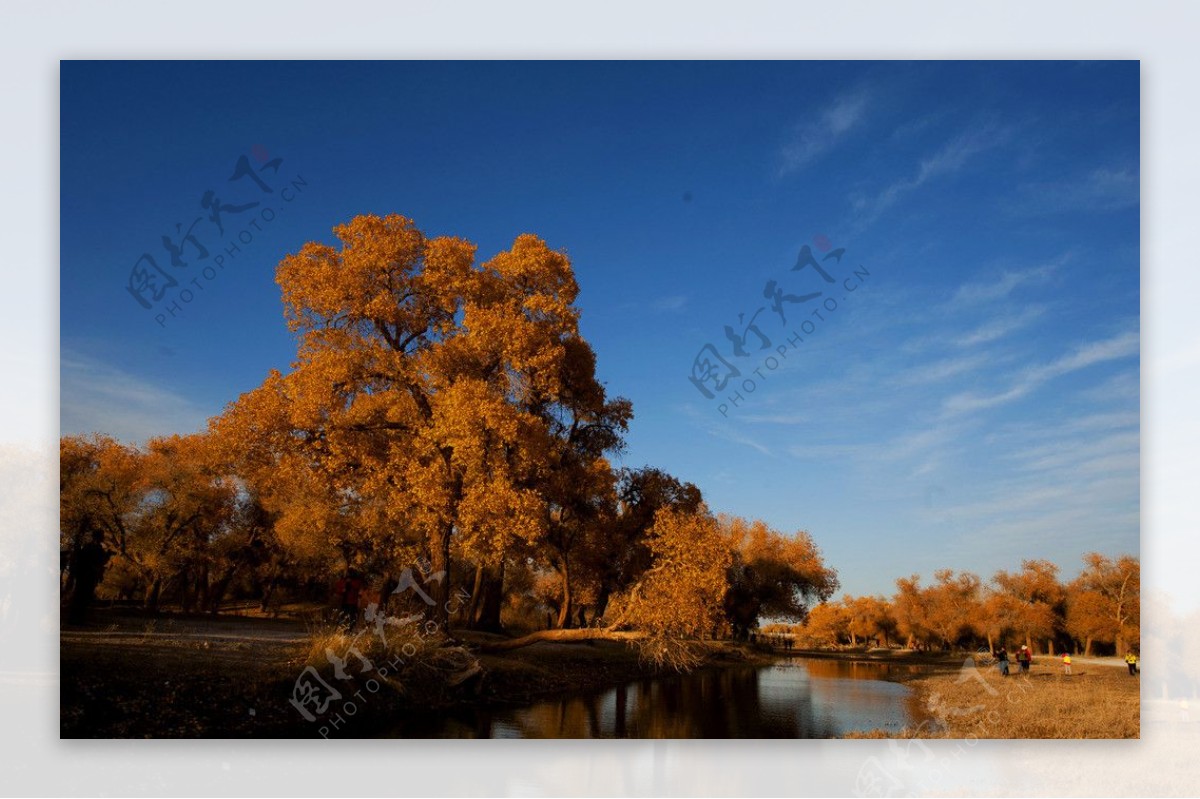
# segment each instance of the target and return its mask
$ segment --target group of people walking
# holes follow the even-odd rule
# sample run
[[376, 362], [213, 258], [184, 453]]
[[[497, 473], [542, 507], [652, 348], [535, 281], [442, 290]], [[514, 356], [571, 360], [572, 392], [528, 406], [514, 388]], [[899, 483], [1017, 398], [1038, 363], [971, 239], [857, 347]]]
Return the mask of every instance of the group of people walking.
[[[1021, 673], [1028, 673], [1030, 668], [1032, 657], [1031, 653], [1026, 645], [1022, 645], [1019, 650], [1015, 653], [1015, 658]], [[1009, 672], [1009, 656], [1006, 649], [1002, 646], [994, 653], [1001, 676], [1008, 676]]]
[[[1032, 659], [1032, 654], [1027, 645], [1022, 645], [1015, 655], [1015, 659], [1018, 664], [1021, 673], [1025, 674], [1029, 672]], [[1010, 672], [1010, 663], [1008, 651], [1002, 646], [993, 653], [998, 668], [1002, 676], [1008, 676]], [[1130, 676], [1136, 676], [1139, 670], [1139, 660], [1137, 655], [1131, 651], [1124, 657]], [[1063, 674], [1072, 675], [1072, 658], [1070, 653], [1064, 652], [1062, 656]]]

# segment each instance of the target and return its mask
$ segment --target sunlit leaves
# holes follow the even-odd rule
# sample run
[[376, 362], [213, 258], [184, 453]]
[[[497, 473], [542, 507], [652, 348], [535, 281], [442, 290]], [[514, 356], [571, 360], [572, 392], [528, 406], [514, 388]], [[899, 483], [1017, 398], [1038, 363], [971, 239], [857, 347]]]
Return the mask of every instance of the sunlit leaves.
[[1140, 562], [1131, 556], [1109, 558], [1097, 553], [1090, 553], [1084, 557], [1085, 568], [1082, 574], [1067, 587], [1067, 625], [1072, 634], [1081, 639], [1117, 644], [1118, 649], [1137, 641], [1140, 635]]
[[333, 230], [341, 246], [311, 243], [284, 259], [277, 271], [288, 326], [299, 335], [298, 358], [290, 374], [269, 376], [263, 386], [238, 400], [213, 427], [228, 451], [244, 450], [244, 467], [280, 518], [281, 537], [299, 552], [339, 551], [395, 568], [388, 558], [420, 541], [435, 559], [449, 548], [477, 563], [495, 563], [516, 544], [527, 546], [544, 537], [553, 521], [550, 507], [564, 505], [587, 485], [564, 485], [561, 479], [589, 469], [604, 450], [618, 447], [630, 414], [627, 402], [609, 401], [595, 377], [595, 356], [578, 333], [577, 287], [568, 258], [531, 234], [519, 235], [510, 249], [476, 265], [474, 245], [454, 237], [428, 238], [403, 216], [361, 216]]
[[722, 619], [721, 602], [727, 586], [726, 572], [732, 560], [732, 553], [716, 519], [702, 506], [694, 512], [666, 508], [658, 512], [648, 541], [654, 564], [636, 585], [626, 600], [628, 624], [657, 634], [682, 637], [695, 637], [710, 634]]

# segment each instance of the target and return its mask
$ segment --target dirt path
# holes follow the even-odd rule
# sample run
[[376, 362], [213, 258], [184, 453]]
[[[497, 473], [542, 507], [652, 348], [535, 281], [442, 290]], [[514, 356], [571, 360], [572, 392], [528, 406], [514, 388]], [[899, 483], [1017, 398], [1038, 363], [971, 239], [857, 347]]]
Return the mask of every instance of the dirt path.
[[63, 630], [60, 640], [61, 702], [61, 733], [63, 737], [132, 737], [275, 736], [288, 735], [295, 722], [288, 714], [289, 683], [294, 683], [304, 649], [303, 640], [287, 623], [273, 629], [268, 625], [189, 620], [169, 626], [161, 619], [151, 629], [144, 621], [138, 626], [119, 621], [104, 629]]
[[227, 632], [216, 629], [210, 630], [193, 629], [185, 631], [167, 630], [163, 631], [107, 630], [68, 630], [61, 633], [60, 639], [65, 642], [84, 644], [89, 641], [122, 641], [183, 640], [212, 641], [238, 641], [250, 643], [274, 643], [297, 644], [306, 640], [305, 633], [285, 630], [259, 630], [232, 632]]
[[[1107, 666], [1126, 669], [1127, 665], [1123, 659], [1114, 657], [1110, 658], [1086, 657], [1072, 655], [1072, 665], [1078, 664]], [[1055, 662], [1061, 663], [1061, 655], [1053, 656]], [[1050, 658], [1052, 656], [1042, 656], [1043, 660]]]

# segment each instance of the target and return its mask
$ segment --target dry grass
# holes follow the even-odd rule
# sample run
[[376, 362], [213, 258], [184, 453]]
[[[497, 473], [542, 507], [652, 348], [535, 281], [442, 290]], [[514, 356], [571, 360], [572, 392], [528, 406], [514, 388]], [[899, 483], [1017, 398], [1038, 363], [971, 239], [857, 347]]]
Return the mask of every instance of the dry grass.
[[457, 687], [482, 672], [480, 662], [469, 650], [437, 631], [435, 624], [427, 628], [418, 622], [399, 628], [373, 629], [369, 627], [352, 632], [342, 625], [320, 625], [311, 629], [304, 665], [311, 666], [328, 679], [351, 679], [362, 676], [380, 680], [402, 695], [419, 697], [425, 702], [443, 699]]
[[1131, 677], [1125, 670], [1103, 665], [1077, 665], [1072, 676], [1064, 676], [1056, 666], [1034, 666], [1029, 676], [1021, 676], [1015, 671], [1008, 677], [1001, 677], [995, 669], [970, 668], [916, 678], [909, 683], [915, 690], [920, 709], [929, 718], [915, 729], [904, 731], [903, 737], [938, 738], [1032, 739], [1138, 738], [1140, 729], [1140, 679]]

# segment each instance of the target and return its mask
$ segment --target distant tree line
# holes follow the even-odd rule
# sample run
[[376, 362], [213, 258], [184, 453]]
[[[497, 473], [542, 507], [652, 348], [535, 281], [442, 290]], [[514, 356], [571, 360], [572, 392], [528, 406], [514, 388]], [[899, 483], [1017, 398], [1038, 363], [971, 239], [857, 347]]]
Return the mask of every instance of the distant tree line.
[[923, 586], [918, 575], [898, 579], [894, 596], [848, 596], [814, 606], [802, 625], [770, 624], [764, 630], [792, 634], [799, 644], [812, 647], [903, 646], [912, 649], [964, 649], [1027, 646], [1036, 653], [1075, 651], [1090, 655], [1103, 651], [1123, 655], [1140, 644], [1140, 563], [1134, 556], [1107, 557], [1092, 552], [1083, 557], [1083, 571], [1067, 584], [1060, 581], [1058, 566], [1045, 560], [1025, 560], [1019, 572], [997, 571], [988, 584], [972, 572], [935, 571], [933, 584]]

